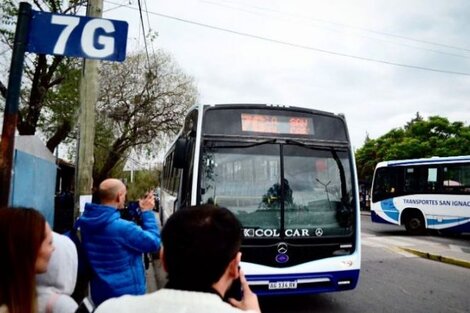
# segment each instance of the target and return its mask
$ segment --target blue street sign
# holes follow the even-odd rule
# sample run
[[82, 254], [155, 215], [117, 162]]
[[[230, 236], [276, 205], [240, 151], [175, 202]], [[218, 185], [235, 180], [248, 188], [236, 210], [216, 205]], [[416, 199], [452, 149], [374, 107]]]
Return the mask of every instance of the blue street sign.
[[49, 54], [115, 61], [124, 61], [126, 54], [126, 50], [128, 26], [127, 22], [121, 21], [83, 16], [53, 14], [45, 12], [32, 11], [27, 51], [42, 54]]

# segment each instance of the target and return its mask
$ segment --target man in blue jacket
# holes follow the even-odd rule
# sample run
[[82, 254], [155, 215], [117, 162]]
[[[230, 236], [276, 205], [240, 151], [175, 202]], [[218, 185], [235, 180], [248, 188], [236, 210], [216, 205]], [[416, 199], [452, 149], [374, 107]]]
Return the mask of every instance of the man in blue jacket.
[[155, 197], [150, 193], [138, 202], [142, 212], [142, 228], [132, 222], [120, 218], [119, 209], [124, 207], [127, 191], [125, 186], [119, 179], [106, 179], [100, 184], [96, 195], [101, 204], [86, 203], [84, 212], [79, 221], [82, 241], [94, 273], [90, 283], [92, 301], [96, 306], [108, 299], [126, 294], [137, 295], [145, 294], [146, 290], [145, 272], [142, 257], [142, 253], [156, 252], [160, 247], [160, 234], [153, 211]]

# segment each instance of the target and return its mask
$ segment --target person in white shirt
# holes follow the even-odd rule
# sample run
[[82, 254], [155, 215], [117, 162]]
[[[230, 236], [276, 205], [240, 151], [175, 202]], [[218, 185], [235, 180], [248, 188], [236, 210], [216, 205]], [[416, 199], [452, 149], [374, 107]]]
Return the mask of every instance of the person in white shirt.
[[37, 275], [36, 278], [38, 302], [38, 313], [74, 313], [79, 306], [71, 296], [76, 284], [78, 264], [78, 257], [75, 245], [71, 239], [63, 235], [53, 232], [53, 241], [56, 248], [50, 259], [46, 272]]
[[[165, 313], [195, 312], [218, 313], [261, 312], [256, 294], [251, 291], [243, 273], [239, 267], [241, 256], [240, 250], [242, 234], [241, 224], [234, 215], [228, 209], [211, 205], [203, 205], [178, 210], [168, 220], [162, 230], [162, 238], [163, 246], [160, 252], [163, 267], [168, 275], [168, 282], [165, 288], [149, 294], [138, 296], [124, 296], [105, 301], [96, 309], [95, 313], [144, 312]], [[227, 292], [236, 279], [241, 280], [242, 294], [242, 300], [231, 299], [224, 301]]]

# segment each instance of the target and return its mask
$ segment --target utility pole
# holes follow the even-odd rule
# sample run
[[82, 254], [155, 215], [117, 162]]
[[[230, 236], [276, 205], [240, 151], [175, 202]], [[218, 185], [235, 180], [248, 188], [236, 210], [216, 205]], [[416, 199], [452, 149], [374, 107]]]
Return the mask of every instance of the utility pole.
[[[96, 104], [98, 100], [99, 87], [98, 76], [98, 68], [99, 60], [84, 59], [80, 87], [80, 105], [79, 128], [78, 153], [78, 158], [76, 172], [75, 208], [74, 213], [74, 219], [80, 215], [80, 198], [91, 199], [93, 181], [92, 176], [94, 148], [95, 124], [95, 115]], [[87, 16], [96, 17], [102, 17], [103, 5], [103, 0], [89, 0], [87, 8]]]

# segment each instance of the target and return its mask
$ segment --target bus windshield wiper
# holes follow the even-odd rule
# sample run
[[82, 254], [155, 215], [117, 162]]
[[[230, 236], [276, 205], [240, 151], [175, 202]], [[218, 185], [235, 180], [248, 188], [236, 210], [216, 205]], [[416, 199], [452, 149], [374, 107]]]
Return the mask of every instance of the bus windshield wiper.
[[298, 141], [290, 139], [288, 139], [284, 142], [287, 144], [292, 144], [308, 148], [310, 148], [310, 145], [308, 145]]
[[[315, 150], [324, 150], [329, 151], [333, 150], [338, 151], [334, 147], [325, 145], [326, 144], [310, 143], [305, 143], [295, 140], [290, 139], [286, 139], [283, 143], [288, 144], [300, 146], [308, 149]], [[347, 149], [345, 148], [339, 147], [339, 150], [343, 151], [347, 151]]]
[[307, 144], [296, 140], [288, 139], [286, 141], [285, 139], [285, 144], [288, 144], [300, 146], [308, 149], [315, 150], [331, 150], [331, 148], [329, 147], [312, 144]]
[[237, 144], [231, 145], [215, 145], [213, 141], [211, 145], [206, 145], [207, 148], [216, 148], [220, 149], [227, 148], [248, 148], [257, 146], [265, 144], [273, 144], [277, 142], [277, 140], [275, 139], [272, 139], [264, 141], [245, 145], [239, 145], [241, 144], [235, 145]]

